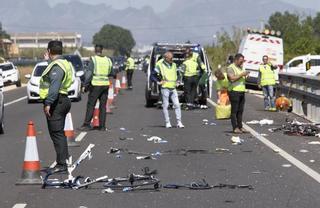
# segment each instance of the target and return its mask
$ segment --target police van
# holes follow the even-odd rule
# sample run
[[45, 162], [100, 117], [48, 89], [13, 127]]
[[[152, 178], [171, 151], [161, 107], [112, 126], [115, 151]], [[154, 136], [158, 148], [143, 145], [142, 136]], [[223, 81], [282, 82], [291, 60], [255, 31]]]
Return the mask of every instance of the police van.
[[244, 69], [250, 71], [250, 73], [246, 81], [248, 85], [257, 85], [259, 70], [259, 66], [262, 62], [262, 58], [265, 54], [269, 57], [269, 61], [274, 65], [278, 66], [275, 75], [276, 80], [278, 80], [278, 72], [283, 69], [284, 54], [283, 49], [283, 41], [281, 37], [281, 32], [272, 30], [271, 31], [267, 29], [264, 31], [250, 30], [249, 28], [247, 32], [248, 32], [242, 40], [238, 52], [244, 55], [245, 59], [244, 66], [243, 64]]
[[[160, 94], [160, 88], [157, 83], [152, 81], [151, 78], [152, 72], [154, 71], [156, 63], [160, 60], [165, 52], [169, 51], [173, 53], [173, 61], [177, 64], [178, 72], [178, 84], [177, 89], [179, 97], [180, 102], [184, 102], [184, 96], [183, 92], [184, 90], [184, 86], [182, 77], [182, 73], [180, 73], [182, 63], [183, 63], [186, 58], [185, 56], [187, 48], [190, 48], [194, 53], [198, 54], [202, 61], [206, 67], [206, 72], [209, 76], [211, 72], [211, 70], [208, 59], [206, 53], [204, 49], [201, 45], [197, 44], [187, 44], [181, 43], [183, 44], [159, 43], [155, 43], [150, 56], [150, 63], [147, 70], [147, 81], [145, 91], [146, 107], [152, 107], [156, 102], [161, 101]], [[208, 96], [211, 97], [212, 91], [212, 80], [211, 75], [209, 77], [205, 86]], [[199, 99], [203, 99], [200, 96], [200, 90], [198, 90]]]

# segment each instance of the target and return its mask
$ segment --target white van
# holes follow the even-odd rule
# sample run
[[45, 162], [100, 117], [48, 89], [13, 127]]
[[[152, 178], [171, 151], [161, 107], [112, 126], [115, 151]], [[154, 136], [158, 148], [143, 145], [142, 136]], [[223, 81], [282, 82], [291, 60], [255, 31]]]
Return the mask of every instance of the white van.
[[266, 30], [264, 32], [260, 32], [252, 31], [248, 30], [248, 34], [242, 39], [238, 52], [244, 55], [245, 59], [244, 68], [250, 72], [249, 76], [247, 80], [247, 84], [252, 85], [257, 85], [258, 74], [259, 70], [259, 66], [262, 62], [262, 57], [266, 54], [269, 58], [270, 62], [274, 65], [278, 66], [275, 75], [278, 81], [278, 71], [283, 69], [283, 59], [284, 55], [283, 50], [283, 40], [279, 37], [282, 33], [278, 32]]
[[285, 72], [289, 73], [300, 74], [304, 74], [314, 76], [320, 76], [320, 55], [312, 55], [308, 54], [310, 55], [299, 56], [292, 59], [285, 65], [284, 70]]

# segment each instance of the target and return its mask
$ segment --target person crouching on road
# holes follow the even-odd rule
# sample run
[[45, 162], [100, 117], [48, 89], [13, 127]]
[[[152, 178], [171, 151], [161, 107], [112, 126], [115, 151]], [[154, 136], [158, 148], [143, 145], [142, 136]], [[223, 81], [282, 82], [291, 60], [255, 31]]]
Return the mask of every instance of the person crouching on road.
[[95, 45], [95, 51], [96, 55], [91, 57], [88, 70], [85, 76], [85, 88], [87, 88], [89, 92], [85, 119], [83, 125], [78, 129], [85, 131], [91, 130], [92, 129], [90, 125], [92, 119], [95, 106], [97, 101], [99, 100], [99, 125], [98, 130], [103, 131], [107, 131], [106, 124], [106, 105], [108, 97], [108, 92], [110, 83], [109, 81], [109, 77], [112, 71], [112, 63], [111, 59], [107, 57], [102, 55], [103, 47], [102, 45]]
[[248, 76], [249, 72], [243, 69], [244, 57], [242, 54], [236, 54], [234, 58], [234, 63], [230, 65], [227, 69], [227, 74], [230, 84], [228, 94], [229, 92], [229, 97], [231, 104], [231, 121], [233, 129], [233, 133], [239, 134], [240, 133], [247, 133], [247, 131], [243, 128], [242, 123], [242, 119], [245, 103], [245, 93], [246, 89], [245, 82], [247, 76]]
[[268, 55], [264, 55], [263, 58], [263, 64], [260, 65], [259, 69], [258, 84], [260, 88], [262, 88], [264, 96], [264, 109], [268, 111], [276, 111], [275, 102], [275, 89], [276, 81], [274, 71], [277, 67], [272, 65], [269, 61]]
[[163, 59], [159, 60], [156, 64], [156, 66], [152, 75], [152, 80], [158, 83], [161, 87], [162, 102], [163, 112], [165, 119], [165, 127], [168, 128], [172, 128], [172, 126], [170, 120], [168, 109], [169, 105], [169, 100], [171, 97], [175, 111], [177, 122], [177, 127], [180, 128], [184, 128], [184, 126], [181, 121], [181, 109], [179, 101], [178, 94], [176, 89], [177, 79], [177, 67], [175, 63], [173, 61], [173, 54], [170, 52], [166, 52]]
[[69, 156], [67, 143], [67, 139], [64, 133], [64, 128], [66, 116], [71, 108], [71, 102], [68, 96], [68, 89], [71, 85], [73, 81], [73, 74], [74, 72], [71, 63], [64, 59], [62, 57], [63, 46], [61, 41], [50, 41], [48, 44], [47, 52], [45, 55], [45, 59], [48, 60], [49, 64], [42, 74], [40, 81], [40, 87], [39, 91], [40, 99], [44, 100], [44, 112], [46, 116], [48, 127], [49, 133], [54, 145], [55, 150], [56, 154], [56, 166], [50, 169], [51, 172], [61, 172], [67, 170], [67, 164], [66, 162]]
[[135, 68], [135, 62], [134, 60], [130, 55], [129, 53], [128, 56], [125, 70], [126, 70], [128, 85], [128, 89], [133, 89], [132, 81], [133, 75]]
[[216, 83], [217, 99], [217, 104], [220, 105], [229, 105], [230, 103], [228, 95], [229, 81], [227, 77], [227, 73], [224, 73], [219, 69], [214, 72], [216, 73], [214, 73], [217, 79]]

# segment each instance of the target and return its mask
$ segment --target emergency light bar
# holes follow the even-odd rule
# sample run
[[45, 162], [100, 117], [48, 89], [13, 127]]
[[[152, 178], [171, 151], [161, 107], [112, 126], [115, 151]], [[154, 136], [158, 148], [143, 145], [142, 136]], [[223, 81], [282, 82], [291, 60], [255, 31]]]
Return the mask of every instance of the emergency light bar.
[[252, 29], [248, 28], [247, 31], [248, 33], [252, 33], [266, 35], [276, 36], [280, 37], [281, 36], [281, 32], [279, 31], [271, 30], [271, 31], [268, 29], [258, 31], [257, 29]]

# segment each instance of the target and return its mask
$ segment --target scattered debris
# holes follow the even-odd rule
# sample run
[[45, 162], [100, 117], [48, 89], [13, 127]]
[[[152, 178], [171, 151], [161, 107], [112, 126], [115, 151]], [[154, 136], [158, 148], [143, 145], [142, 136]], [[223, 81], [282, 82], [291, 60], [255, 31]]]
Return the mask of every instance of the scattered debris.
[[108, 189], [104, 189], [103, 188], [102, 193], [115, 193], [113, 192], [115, 191], [110, 188], [106, 188]]
[[243, 141], [244, 143], [244, 140], [242, 139], [239, 138], [241, 137], [232, 136], [231, 141], [233, 145], [241, 145]]
[[284, 167], [288, 168], [292, 166], [291, 164], [283, 164], [282, 167]]
[[262, 133], [261, 132], [260, 136], [266, 137], [270, 135]]
[[109, 151], [109, 152], [106, 153], [110, 154], [117, 154], [121, 152], [121, 149], [119, 149], [111, 147]]
[[133, 188], [131, 187], [125, 187], [125, 189], [124, 187], [122, 191], [124, 192], [128, 192], [133, 191]]
[[155, 143], [159, 144], [163, 143], [167, 143], [168, 141], [162, 139], [162, 138], [155, 136], [153, 136], [149, 138], [146, 140], [152, 142], [153, 141]]
[[310, 151], [303, 149], [299, 150], [300, 153], [308, 153]]
[[253, 120], [245, 123], [248, 124], [260, 124], [261, 126], [266, 125], [270, 125], [274, 124], [274, 121], [272, 120], [267, 119], [263, 119], [259, 121], [257, 120]]
[[310, 141], [312, 142], [308, 142], [308, 144], [315, 145], [319, 145], [320, 143], [320, 141]]
[[256, 171], [252, 172], [252, 174], [259, 174], [263, 173], [259, 171]]
[[122, 156], [118, 154], [117, 153], [116, 158], [118, 158], [118, 159], [122, 157]]
[[210, 122], [210, 124], [208, 119], [203, 119], [202, 121], [204, 126], [205, 125], [216, 126], [217, 124], [213, 122]]
[[134, 139], [134, 138], [120, 137], [119, 136], [119, 140], [123, 141], [127, 140], [128, 141], [133, 141]]
[[310, 163], [314, 163], [316, 161], [314, 160], [309, 160]]
[[126, 131], [126, 128], [122, 127], [119, 129], [122, 131]]
[[273, 152], [278, 153], [280, 152], [280, 149], [273, 149]]
[[225, 152], [230, 152], [230, 149], [220, 148], [216, 148], [216, 152], [224, 153]]
[[137, 156], [136, 159], [139, 160], [148, 160], [150, 159], [153, 160], [157, 159], [151, 156]]
[[308, 123], [302, 123], [296, 120], [292, 120], [294, 121], [287, 121], [287, 123], [277, 128], [273, 128], [269, 129], [270, 132], [274, 132], [283, 131], [284, 133], [285, 134], [291, 136], [317, 136], [320, 132], [320, 128], [319, 130], [318, 124]]

